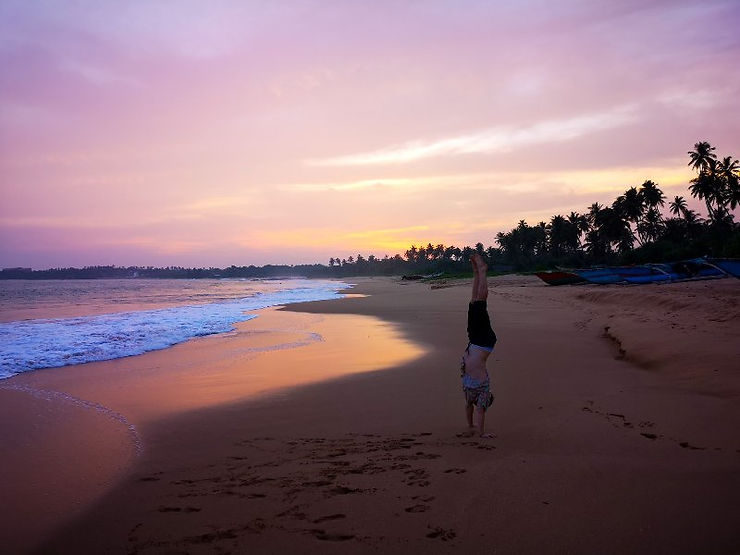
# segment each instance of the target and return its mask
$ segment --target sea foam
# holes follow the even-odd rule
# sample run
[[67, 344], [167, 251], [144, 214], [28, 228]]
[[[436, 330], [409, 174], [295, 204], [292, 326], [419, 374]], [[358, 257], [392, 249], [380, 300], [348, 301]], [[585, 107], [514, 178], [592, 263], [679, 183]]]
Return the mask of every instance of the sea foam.
[[255, 318], [246, 312], [273, 306], [308, 301], [336, 299], [343, 296], [339, 291], [350, 286], [342, 283], [305, 280], [284, 283], [284, 289], [262, 293], [239, 299], [213, 303], [70, 318], [42, 319], [0, 323], [0, 379], [31, 370], [64, 366], [131, 356], [169, 347], [196, 337], [232, 331], [235, 323]]

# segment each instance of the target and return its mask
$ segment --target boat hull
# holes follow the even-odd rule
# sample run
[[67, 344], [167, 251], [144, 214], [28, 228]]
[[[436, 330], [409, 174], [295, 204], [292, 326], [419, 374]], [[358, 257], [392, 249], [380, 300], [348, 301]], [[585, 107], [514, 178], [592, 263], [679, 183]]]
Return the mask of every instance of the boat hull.
[[586, 280], [575, 273], [562, 271], [553, 271], [551, 272], [538, 272], [534, 274], [549, 285], [557, 286], [562, 285], [568, 285], [582, 283]]
[[651, 267], [647, 266], [621, 266], [617, 267], [610, 267], [576, 270], [575, 272], [583, 278], [592, 283], [599, 284], [610, 284], [621, 283], [632, 277], [647, 276], [655, 273]]
[[724, 259], [710, 258], [706, 260], [708, 263], [724, 272], [733, 276], [740, 279], [740, 259]]

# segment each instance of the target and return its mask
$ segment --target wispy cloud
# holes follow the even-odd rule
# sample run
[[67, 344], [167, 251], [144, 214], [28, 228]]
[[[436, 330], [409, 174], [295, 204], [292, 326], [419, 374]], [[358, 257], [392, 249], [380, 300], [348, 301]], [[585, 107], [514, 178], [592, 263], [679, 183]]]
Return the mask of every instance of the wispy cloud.
[[349, 166], [404, 163], [432, 157], [479, 153], [506, 152], [520, 147], [547, 142], [560, 142], [574, 139], [592, 133], [628, 125], [636, 120], [636, 108], [632, 105], [624, 105], [604, 112], [588, 114], [571, 118], [545, 121], [528, 126], [497, 126], [473, 133], [432, 141], [413, 141], [373, 151], [330, 158], [309, 160], [308, 164], [316, 166]]
[[73, 60], [64, 60], [60, 65], [60, 69], [78, 74], [88, 81], [98, 86], [117, 86], [124, 85], [132, 87], [141, 87], [142, 83], [134, 78], [120, 74], [109, 68], [99, 67]]
[[447, 190], [500, 192], [510, 194], [529, 194], [557, 190], [575, 193], [596, 192], [621, 192], [623, 188], [638, 185], [647, 179], [653, 179], [664, 187], [686, 186], [693, 174], [681, 158], [664, 165], [639, 165], [628, 167], [607, 167], [596, 169], [576, 169], [564, 171], [543, 170], [539, 171], [504, 171], [434, 175], [423, 175], [412, 177], [395, 177], [389, 176], [363, 180], [343, 182], [337, 181], [286, 184], [275, 187], [287, 192], [319, 193], [333, 191], [352, 193], [376, 193], [373, 189], [382, 188], [389, 193], [395, 189], [406, 191], [422, 191], [425, 195], [431, 190]]
[[667, 106], [681, 109], [698, 110], [708, 110], [715, 107], [722, 102], [727, 91], [725, 90], [711, 90], [707, 89], [687, 90], [680, 89], [667, 92], [658, 97], [658, 101]]

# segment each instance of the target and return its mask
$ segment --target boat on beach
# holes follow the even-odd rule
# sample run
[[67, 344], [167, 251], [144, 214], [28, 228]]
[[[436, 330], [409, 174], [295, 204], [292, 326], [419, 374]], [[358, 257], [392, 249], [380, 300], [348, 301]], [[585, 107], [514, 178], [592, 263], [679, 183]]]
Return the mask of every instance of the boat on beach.
[[629, 266], [609, 267], [574, 270], [578, 275], [591, 283], [602, 284], [610, 284], [624, 282], [627, 278], [648, 276], [654, 273], [653, 269], [646, 265], [642, 266]]
[[556, 286], [561, 285], [568, 285], [581, 283], [585, 283], [586, 280], [574, 272], [560, 271], [550, 271], [546, 272], [537, 272], [534, 274], [547, 284]]
[[556, 271], [535, 273], [538, 277], [550, 285], [561, 285], [581, 283], [603, 284], [640, 284], [689, 281], [722, 278], [729, 276], [740, 278], [740, 259], [697, 258], [688, 260], [666, 263], [653, 263], [630, 266], [609, 266], [568, 270], [563, 269]]
[[737, 278], [740, 278], [740, 259], [718, 258], [707, 258], [706, 260], [708, 264], [715, 267], [724, 272]]

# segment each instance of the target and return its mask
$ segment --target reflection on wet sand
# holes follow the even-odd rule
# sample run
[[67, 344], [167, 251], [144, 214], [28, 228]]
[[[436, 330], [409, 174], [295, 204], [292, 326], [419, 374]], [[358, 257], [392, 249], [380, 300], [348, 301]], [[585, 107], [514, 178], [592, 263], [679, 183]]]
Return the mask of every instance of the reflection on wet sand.
[[[141, 438], [146, 451], [148, 426], [177, 414], [261, 396], [278, 395], [287, 388], [351, 374], [389, 368], [408, 362], [424, 352], [419, 346], [403, 338], [395, 326], [370, 316], [304, 314], [273, 309], [261, 311], [258, 318], [238, 324], [234, 332], [189, 341], [168, 349], [128, 358], [25, 373], [6, 380], [1, 395], [9, 415], [37, 411], [40, 402], [56, 418], [44, 420], [43, 437], [54, 437], [53, 443], [43, 440], [29, 442], [15, 435], [24, 433], [9, 417], [0, 422], [0, 436], [15, 446], [12, 461], [27, 461], [22, 465], [16, 465], [12, 504], [26, 508], [25, 514], [36, 514], [45, 507], [44, 519], [18, 521], [24, 533], [14, 535], [29, 543], [77, 514], [121, 477], [135, 450], [127, 425]], [[78, 448], [88, 453], [90, 441], [104, 451], [95, 455], [95, 467], [80, 466]], [[52, 507], [46, 502], [50, 498], [57, 500]]]
[[235, 332], [192, 340], [169, 349], [134, 357], [32, 373], [16, 377], [13, 381], [32, 388], [63, 391], [78, 398], [94, 401], [122, 414], [137, 426], [177, 413], [236, 401], [258, 395], [274, 393], [281, 389], [351, 374], [393, 367], [409, 361], [423, 353], [419, 346], [403, 338], [393, 325], [369, 316], [304, 314], [268, 309], [261, 312], [258, 318], [238, 324]]

